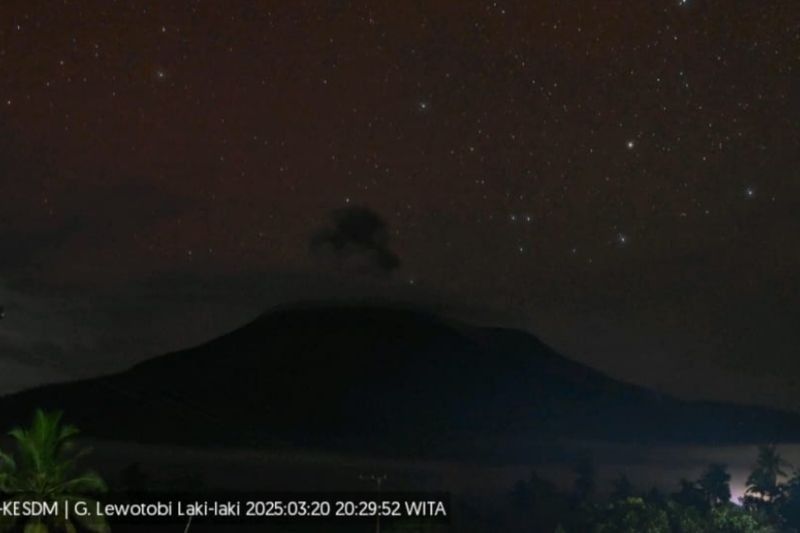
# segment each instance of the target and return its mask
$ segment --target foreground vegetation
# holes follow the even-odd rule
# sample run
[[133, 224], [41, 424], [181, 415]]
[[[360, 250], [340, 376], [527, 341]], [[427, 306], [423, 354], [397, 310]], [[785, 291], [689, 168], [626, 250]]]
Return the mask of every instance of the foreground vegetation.
[[[94, 503], [89, 496], [104, 493], [107, 489], [101, 477], [90, 471], [78, 472], [77, 460], [88, 453], [88, 449], [81, 449], [76, 446], [75, 440], [79, 433], [75, 427], [61, 424], [61, 413], [47, 413], [37, 410], [29, 428], [15, 428], [9, 433], [16, 445], [15, 454], [7, 454], [0, 451], [0, 496], [5, 500], [44, 502], [83, 502], [93, 509]], [[78, 526], [85, 530], [97, 533], [104, 533], [110, 529], [104, 519], [95, 516], [67, 517], [63, 514], [45, 519], [33, 518], [24, 523], [14, 517], [0, 514], [0, 531], [22, 530], [26, 533], [49, 533], [53, 531], [75, 532]]]
[[519, 525], [526, 522], [537, 531], [564, 533], [578, 532], [615, 533], [781, 533], [800, 532], [800, 470], [793, 470], [781, 457], [774, 446], [761, 446], [756, 464], [747, 481], [746, 495], [738, 504], [731, 501], [730, 477], [724, 465], [712, 463], [696, 481], [682, 480], [674, 493], [666, 494], [654, 489], [644, 493], [637, 493], [624, 475], [616, 480], [610, 497], [605, 503], [597, 503], [593, 497], [595, 486], [594, 471], [588, 463], [577, 468], [575, 485], [571, 493], [559, 492], [552, 483], [533, 475], [530, 480], [518, 483], [511, 494]]
[[[711, 464], [696, 481], [682, 480], [673, 493], [663, 493], [654, 489], [644, 492], [639, 491], [622, 475], [615, 481], [610, 496], [601, 500], [597, 497], [595, 473], [590, 462], [583, 462], [576, 469], [575, 483], [571, 491], [558, 490], [554, 484], [534, 474], [530, 478], [515, 485], [506, 503], [487, 515], [464, 502], [456, 502], [452, 525], [446, 526], [412, 522], [387, 523], [383, 529], [388, 532], [437, 532], [452, 531], [477, 532], [502, 530], [508, 532], [585, 533], [800, 533], [800, 469], [795, 469], [782, 458], [774, 446], [760, 446], [753, 471], [748, 478], [745, 496], [737, 504], [731, 501], [730, 476], [724, 464]], [[38, 410], [29, 427], [12, 429], [9, 433], [15, 447], [13, 453], [0, 452], [0, 501], [81, 502], [94, 509], [94, 499], [107, 492], [107, 486], [97, 474], [79, 469], [78, 461], [89, 452], [75, 445], [79, 432], [75, 427], [62, 424], [60, 413], [48, 413]], [[56, 516], [43, 519], [16, 520], [0, 513], [0, 532], [21, 531], [25, 533], [78, 532], [106, 533], [111, 529], [103, 518], [91, 516]], [[143, 491], [146, 478], [137, 468], [125, 469], [123, 477], [131, 487]]]

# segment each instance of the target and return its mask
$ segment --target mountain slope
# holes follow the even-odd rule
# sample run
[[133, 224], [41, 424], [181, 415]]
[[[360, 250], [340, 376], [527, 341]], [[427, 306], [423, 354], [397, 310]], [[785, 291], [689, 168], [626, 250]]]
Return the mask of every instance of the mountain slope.
[[197, 347], [159, 357], [112, 376], [39, 388], [0, 399], [0, 423], [20, 422], [37, 406], [61, 409], [88, 434], [100, 437], [149, 442], [172, 442], [205, 445], [281, 445], [420, 454], [454, 454], [490, 441], [492, 449], [502, 449], [502, 440], [596, 439], [621, 441], [748, 442], [800, 439], [800, 416], [759, 408], [684, 402], [610, 379], [598, 372], [564, 358], [525, 332], [451, 324], [424, 313], [376, 307], [322, 307], [273, 311], [242, 328]]

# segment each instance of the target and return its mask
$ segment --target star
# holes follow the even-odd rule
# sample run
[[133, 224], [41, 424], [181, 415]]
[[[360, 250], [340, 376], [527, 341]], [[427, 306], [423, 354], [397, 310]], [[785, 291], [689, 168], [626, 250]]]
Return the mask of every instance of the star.
[[752, 187], [747, 187], [745, 190], [745, 194], [747, 198], [753, 198], [755, 195], [755, 189]]
[[430, 106], [429, 102], [425, 101], [420, 101], [418, 104], [418, 109], [421, 111], [426, 111], [428, 110]]
[[634, 149], [635, 145], [635, 141], [633, 140], [628, 140], [626, 144], [627, 149], [631, 150]]

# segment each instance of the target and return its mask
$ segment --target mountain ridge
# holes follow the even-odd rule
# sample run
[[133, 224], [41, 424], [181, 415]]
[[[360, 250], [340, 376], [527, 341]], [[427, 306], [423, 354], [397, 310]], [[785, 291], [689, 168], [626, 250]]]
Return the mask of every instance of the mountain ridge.
[[[485, 441], [605, 440], [627, 442], [734, 443], [800, 440], [800, 415], [761, 407], [728, 405], [710, 402], [689, 402], [616, 380], [561, 355], [533, 335], [517, 329], [476, 326], [440, 318], [435, 314], [400, 308], [332, 305], [276, 309], [265, 313], [243, 326], [199, 345], [147, 360], [116, 374], [69, 383], [49, 385], [0, 398], [0, 423], [20, 423], [36, 406], [64, 410], [69, 420], [92, 436], [133, 441], [218, 446], [292, 446], [420, 456], [467, 456], [486, 451]], [[502, 444], [490, 448], [500, 457], [504, 453]]]

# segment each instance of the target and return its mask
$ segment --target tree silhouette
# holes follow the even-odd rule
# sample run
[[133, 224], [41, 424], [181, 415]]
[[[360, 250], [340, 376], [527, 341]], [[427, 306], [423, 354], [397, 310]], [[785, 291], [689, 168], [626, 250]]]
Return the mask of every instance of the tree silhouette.
[[708, 504], [713, 507], [730, 502], [731, 497], [730, 486], [731, 475], [727, 472], [725, 465], [717, 464], [711, 464], [705, 471], [697, 482], [698, 487], [703, 493]]
[[574, 493], [577, 503], [587, 502], [593, 494], [596, 486], [596, 475], [594, 466], [590, 460], [582, 460], [575, 469], [576, 477], [574, 484]]
[[[104, 481], [93, 472], [77, 473], [77, 459], [89, 451], [76, 449], [75, 440], [79, 432], [75, 427], [61, 424], [61, 413], [47, 413], [41, 410], [36, 410], [30, 428], [15, 428], [8, 434], [15, 440], [16, 452], [14, 456], [0, 452], [0, 492], [15, 501], [62, 502], [72, 505], [82, 501], [90, 510], [95, 508], [94, 501], [86, 496], [107, 491]], [[53, 531], [65, 531], [71, 533], [76, 531], [75, 525], [67, 518], [61, 504], [59, 517], [31, 518], [25, 525], [25, 532], [46, 533]], [[74, 513], [70, 516], [91, 532], [104, 533], [110, 530], [104, 518], [93, 515], [76, 517]], [[0, 516], [0, 532], [14, 529], [16, 516]]]
[[783, 519], [785, 525], [794, 531], [800, 531], [800, 471], [794, 469], [794, 473], [785, 486], [784, 492], [780, 506], [780, 514]]
[[516, 483], [512, 493], [512, 502], [517, 511], [522, 511], [527, 519], [534, 522], [545, 531], [552, 531], [569, 513], [569, 500], [567, 496], [559, 492], [558, 488], [551, 482], [538, 476], [536, 472], [532, 472], [529, 481], [523, 481]]
[[634, 490], [633, 486], [625, 474], [620, 474], [620, 476], [613, 481], [611, 496], [612, 500], [623, 500], [633, 496]]
[[672, 494], [672, 499], [677, 503], [683, 506], [703, 511], [707, 510], [708, 503], [703, 492], [699, 487], [697, 483], [684, 479], [679, 480], [680, 488], [678, 491]]
[[763, 506], [776, 503], [781, 499], [784, 488], [780, 483], [780, 478], [787, 476], [784, 467], [790, 466], [780, 455], [774, 445], [763, 445], [759, 447], [756, 465], [746, 482], [746, 502], [758, 506]]

